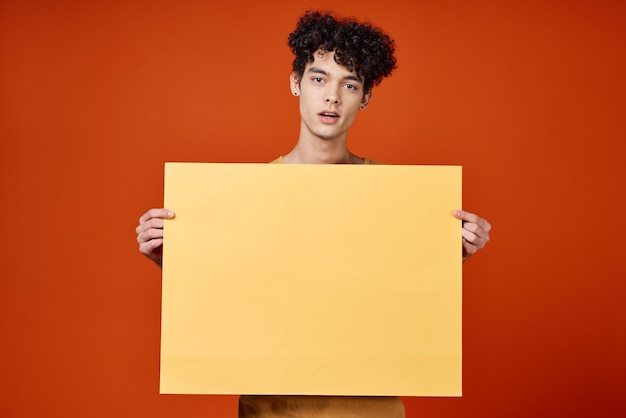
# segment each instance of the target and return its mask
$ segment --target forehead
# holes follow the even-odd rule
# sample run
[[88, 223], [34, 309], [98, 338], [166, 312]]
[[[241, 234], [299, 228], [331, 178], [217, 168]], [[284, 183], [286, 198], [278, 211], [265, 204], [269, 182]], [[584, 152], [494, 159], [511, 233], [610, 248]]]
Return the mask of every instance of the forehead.
[[357, 80], [362, 80], [355, 71], [349, 71], [347, 67], [336, 62], [334, 58], [335, 54], [334, 51], [326, 51], [318, 50], [313, 54], [314, 62], [308, 62], [305, 66], [305, 73], [312, 68], [320, 69], [335, 77], [342, 78], [348, 77], [353, 78], [356, 76]]

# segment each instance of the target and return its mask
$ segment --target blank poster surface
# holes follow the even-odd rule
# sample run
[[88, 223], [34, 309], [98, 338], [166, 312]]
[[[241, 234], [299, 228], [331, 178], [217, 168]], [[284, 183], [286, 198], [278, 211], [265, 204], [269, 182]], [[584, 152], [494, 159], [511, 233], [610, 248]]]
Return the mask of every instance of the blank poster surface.
[[461, 396], [462, 320], [461, 224], [450, 211], [461, 208], [461, 166], [435, 166], [166, 163], [164, 206], [176, 212], [175, 219], [165, 221], [164, 235], [160, 393], [179, 394]]

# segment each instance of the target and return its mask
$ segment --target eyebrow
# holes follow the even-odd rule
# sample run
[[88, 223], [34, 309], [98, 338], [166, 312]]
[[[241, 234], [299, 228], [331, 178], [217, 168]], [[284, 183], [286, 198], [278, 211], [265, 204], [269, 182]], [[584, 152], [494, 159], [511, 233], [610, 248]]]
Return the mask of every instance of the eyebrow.
[[[316, 67], [310, 67], [307, 71], [307, 73], [314, 73], [329, 76], [328, 72], [320, 68]], [[359, 83], [363, 83], [363, 82], [358, 76], [351, 74], [344, 77], [343, 76], [343, 80], [347, 80], [354, 81]]]

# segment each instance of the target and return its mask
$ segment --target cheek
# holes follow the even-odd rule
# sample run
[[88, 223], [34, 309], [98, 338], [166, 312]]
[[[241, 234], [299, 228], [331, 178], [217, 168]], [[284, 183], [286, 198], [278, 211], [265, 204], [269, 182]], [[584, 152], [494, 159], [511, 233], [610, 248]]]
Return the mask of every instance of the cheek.
[[345, 105], [346, 113], [348, 113], [353, 116], [357, 114], [359, 112], [361, 104], [362, 104], [362, 96], [358, 95], [353, 95], [345, 99]]
[[352, 108], [356, 108], [358, 109], [362, 103], [364, 99], [364, 96], [359, 93], [351, 93], [344, 95], [343, 99], [345, 104], [348, 106]]
[[343, 115], [346, 122], [351, 125], [354, 121], [355, 120], [358, 113], [358, 106], [357, 108], [351, 107], [349, 111], [345, 111]]
[[305, 110], [310, 107], [310, 101], [311, 101], [310, 97], [306, 96], [300, 96], [298, 100], [299, 100], [299, 107], [301, 111], [304, 110]]

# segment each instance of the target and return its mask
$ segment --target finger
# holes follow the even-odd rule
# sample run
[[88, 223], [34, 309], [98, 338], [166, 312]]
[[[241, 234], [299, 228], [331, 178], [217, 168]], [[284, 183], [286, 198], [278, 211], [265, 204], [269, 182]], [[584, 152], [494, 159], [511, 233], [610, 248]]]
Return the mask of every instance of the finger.
[[163, 243], [163, 239], [154, 239], [140, 244], [139, 247], [140, 252], [145, 255], [149, 257], [154, 255], [155, 249], [159, 248]]
[[164, 225], [164, 220], [161, 218], [152, 218], [140, 224], [136, 227], [136, 232], [138, 235], [150, 229], [154, 228], [158, 229], [162, 229]]
[[139, 222], [143, 223], [153, 218], [170, 219], [175, 216], [174, 212], [168, 209], [164, 208], [152, 208], [140, 217]]
[[462, 228], [477, 235], [481, 235], [480, 233], [483, 229], [476, 223], [469, 222], [467, 221], [463, 221]]
[[479, 225], [475, 223], [467, 222], [463, 222], [463, 229], [473, 233], [474, 234], [479, 237], [486, 241], [490, 240], [489, 239], [489, 232], [484, 229]]
[[462, 235], [464, 242], [467, 242], [472, 245], [476, 247], [479, 249], [483, 248], [486, 244], [487, 240], [480, 236], [466, 229], [462, 229]]
[[491, 229], [491, 225], [488, 221], [473, 213], [462, 210], [453, 210], [453, 216], [464, 221], [477, 224], [488, 233]]
[[463, 225], [463, 229], [472, 233], [482, 240], [482, 244], [480, 248], [483, 248], [489, 241], [489, 231], [482, 228], [477, 224], [469, 222], [465, 222]]
[[162, 239], [163, 237], [163, 229], [153, 228], [151, 228], [141, 233], [137, 236], [137, 240], [140, 244], [143, 243], [148, 242], [152, 240], [158, 239]]

